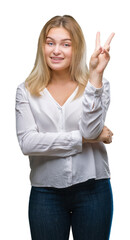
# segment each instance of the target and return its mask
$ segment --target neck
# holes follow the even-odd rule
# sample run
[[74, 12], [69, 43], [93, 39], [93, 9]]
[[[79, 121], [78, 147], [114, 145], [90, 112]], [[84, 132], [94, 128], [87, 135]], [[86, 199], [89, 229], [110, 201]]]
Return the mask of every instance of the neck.
[[71, 82], [69, 81], [73, 81], [72, 80], [71, 76], [68, 70], [64, 70], [62, 71], [52, 71], [51, 83], [54, 83], [60, 85], [66, 85], [64, 84]]

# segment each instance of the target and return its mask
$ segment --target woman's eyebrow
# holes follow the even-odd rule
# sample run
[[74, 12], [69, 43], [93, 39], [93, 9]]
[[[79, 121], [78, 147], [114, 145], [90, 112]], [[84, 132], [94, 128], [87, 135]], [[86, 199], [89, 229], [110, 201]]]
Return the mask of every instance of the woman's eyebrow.
[[[71, 39], [67, 38], [63, 39], [60, 40], [62, 41], [69, 41], [67, 40], [71, 41]], [[48, 36], [48, 37], [45, 38], [48, 39], [48, 38], [55, 41], [55, 39], [53, 39], [53, 38]]]

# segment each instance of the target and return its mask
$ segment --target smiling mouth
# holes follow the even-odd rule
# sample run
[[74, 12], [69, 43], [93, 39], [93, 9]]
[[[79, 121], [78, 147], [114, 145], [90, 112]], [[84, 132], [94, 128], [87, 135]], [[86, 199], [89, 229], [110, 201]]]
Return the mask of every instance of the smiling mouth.
[[51, 62], [54, 63], [61, 63], [64, 59], [65, 58], [57, 57], [51, 57]]
[[51, 57], [51, 59], [56, 60], [63, 60], [65, 58], [57, 57]]

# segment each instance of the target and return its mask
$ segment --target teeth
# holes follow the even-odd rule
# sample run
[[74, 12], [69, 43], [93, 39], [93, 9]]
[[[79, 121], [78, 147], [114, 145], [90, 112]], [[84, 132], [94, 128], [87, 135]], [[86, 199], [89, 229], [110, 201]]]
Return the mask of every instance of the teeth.
[[58, 58], [52, 57], [52, 59], [57, 60], [62, 60], [62, 58]]

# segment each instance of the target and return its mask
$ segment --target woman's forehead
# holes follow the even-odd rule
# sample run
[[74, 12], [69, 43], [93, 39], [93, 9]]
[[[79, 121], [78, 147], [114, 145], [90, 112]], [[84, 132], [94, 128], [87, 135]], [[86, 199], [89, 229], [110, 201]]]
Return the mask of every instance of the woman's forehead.
[[51, 28], [48, 33], [47, 36], [47, 38], [50, 38], [56, 40], [54, 39], [61, 40], [71, 40], [70, 34], [65, 28], [61, 27], [57, 27], [55, 28]]

